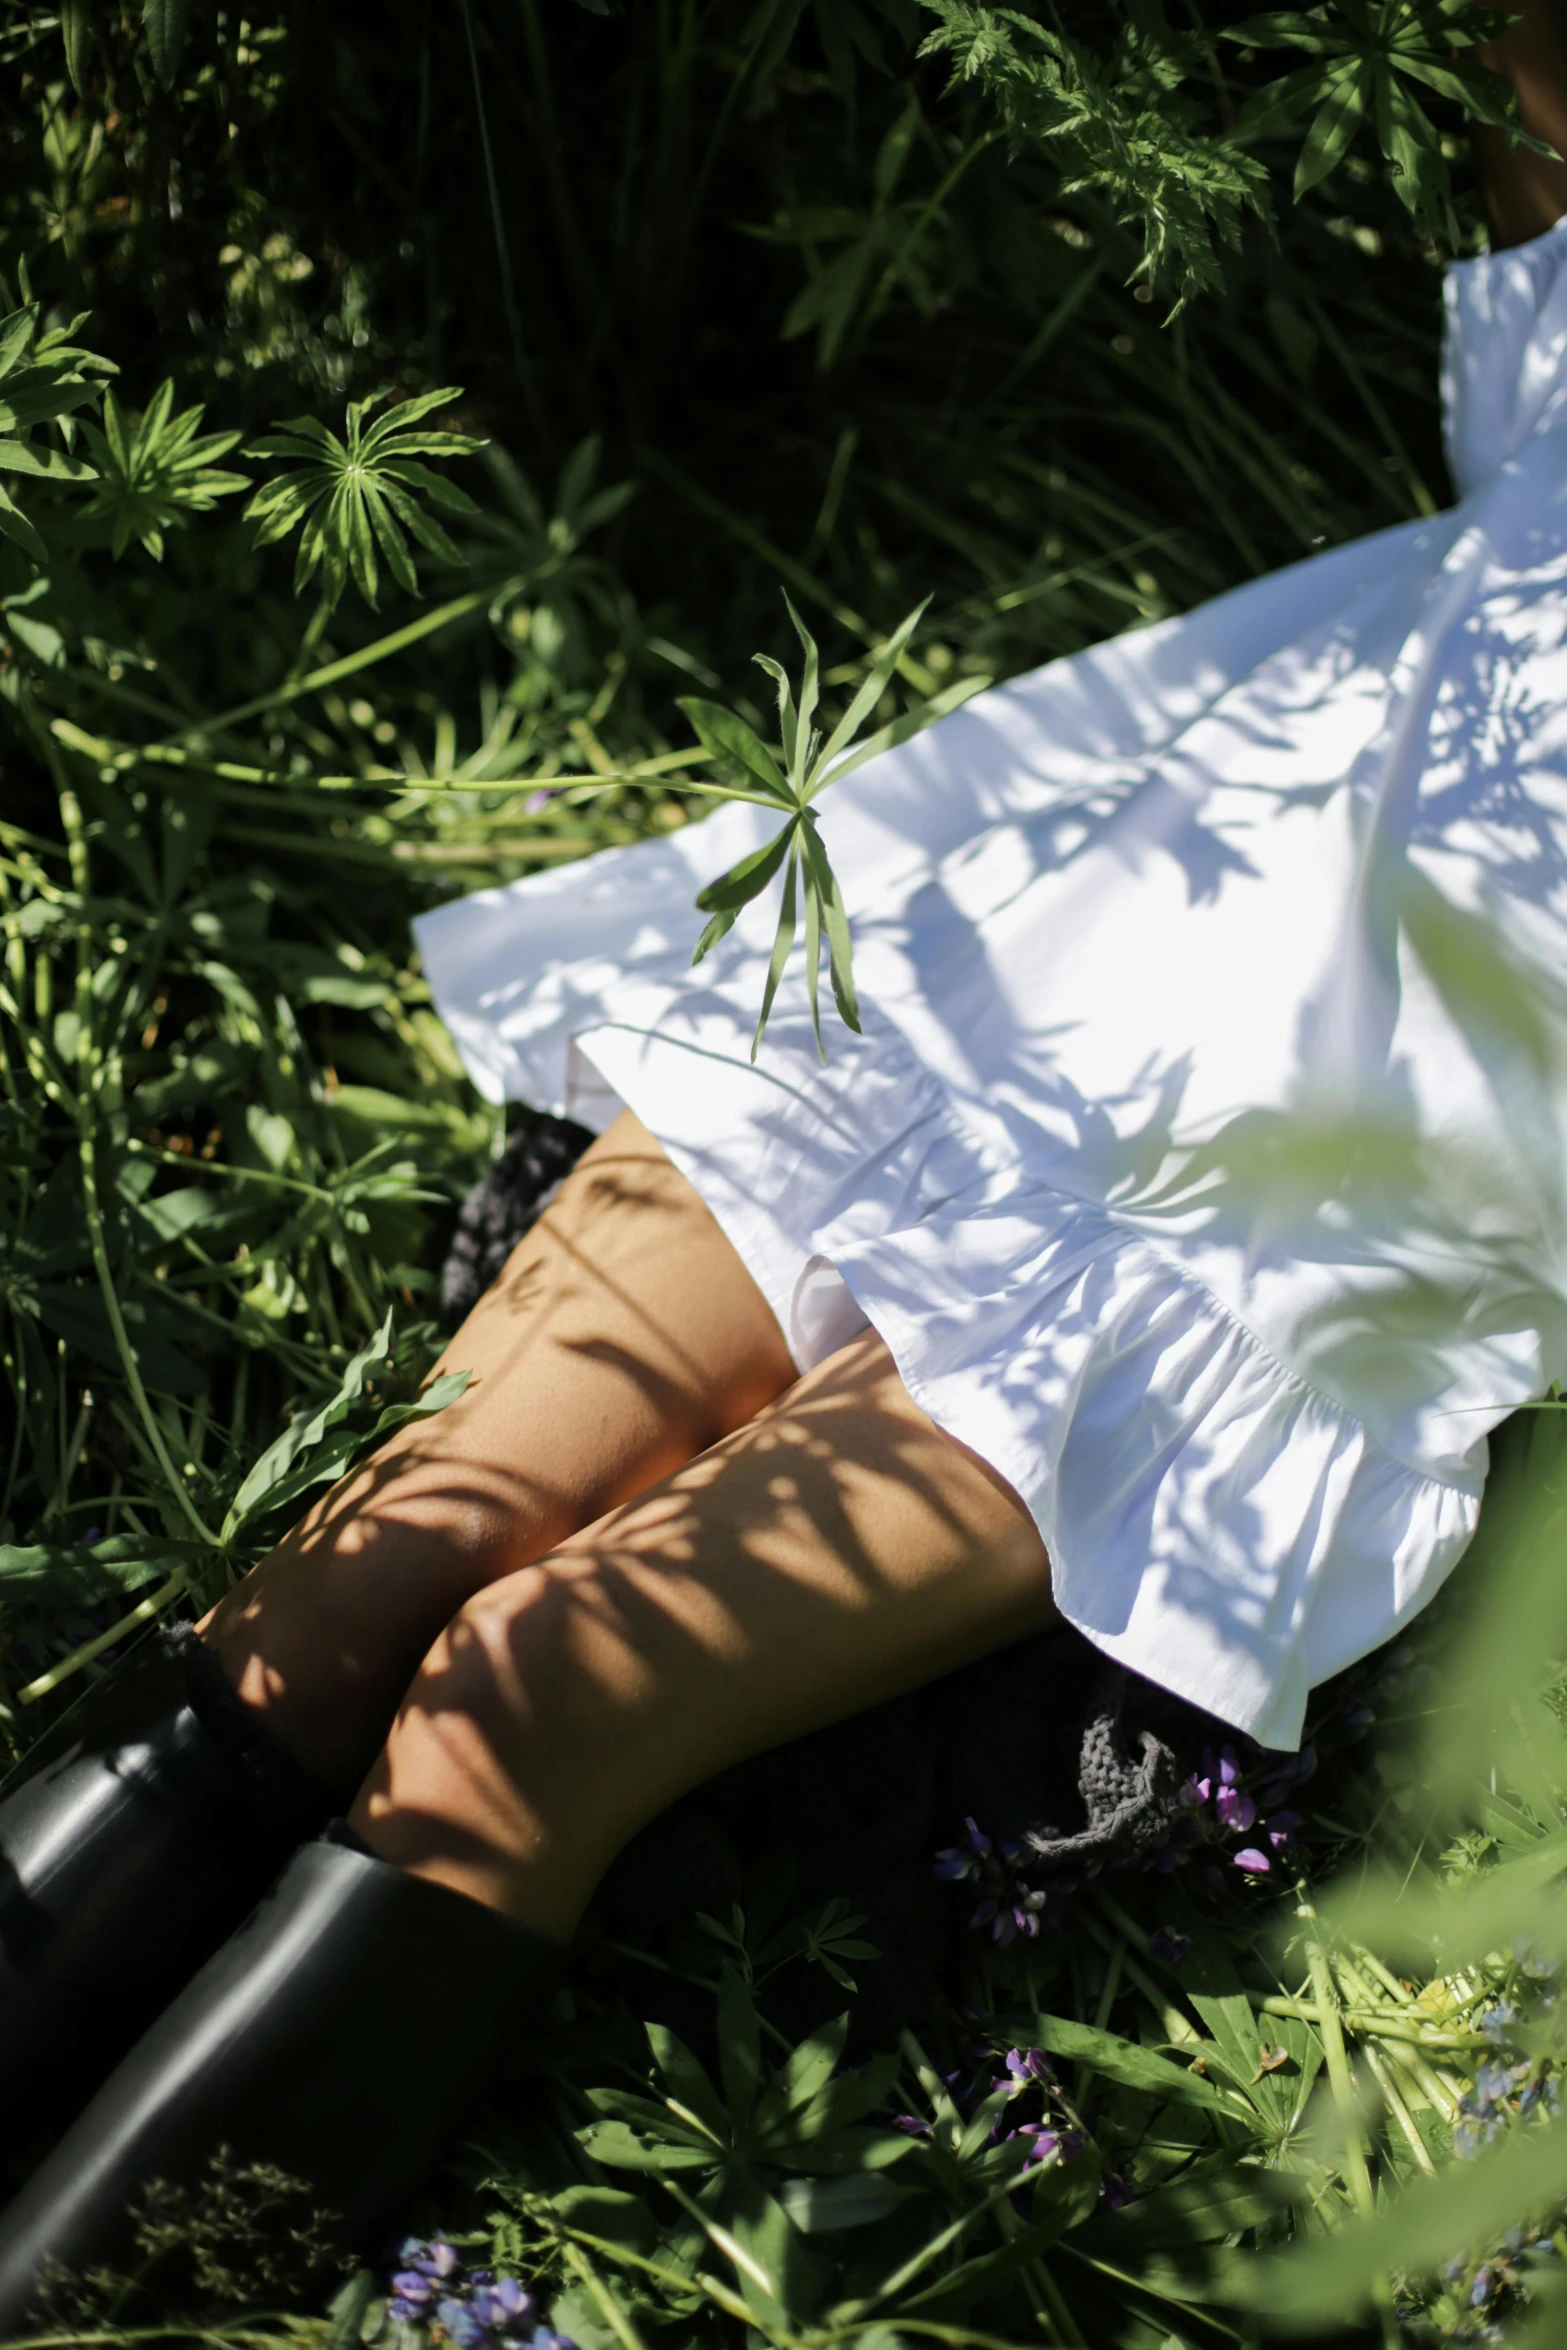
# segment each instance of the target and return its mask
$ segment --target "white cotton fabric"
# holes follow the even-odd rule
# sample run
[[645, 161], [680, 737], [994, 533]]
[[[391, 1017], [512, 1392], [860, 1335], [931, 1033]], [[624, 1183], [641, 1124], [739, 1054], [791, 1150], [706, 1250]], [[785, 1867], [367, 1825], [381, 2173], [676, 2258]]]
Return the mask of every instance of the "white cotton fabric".
[[765, 811], [740, 804], [688, 829], [457, 901], [417, 925], [429, 982], [479, 1088], [604, 1123], [628, 1103], [698, 1187], [764, 1290], [803, 1369], [870, 1321], [920, 1404], [1010, 1481], [1041, 1527], [1061, 1609], [1104, 1652], [1275, 1747], [1297, 1744], [1308, 1690], [1385, 1639], [1431, 1596], [1473, 1534], [1492, 1424], [1567, 1372], [1567, 1016], [1567, 223], [1527, 246], [1449, 270], [1444, 400], [1458, 507], [1318, 557], [986, 694], [831, 793], [822, 818], [853, 923], [865, 1036], [832, 1025], [819, 1063], [798, 979], [786, 983], [756, 1066], [748, 1058], [774, 913], [763, 905], [693, 974], [694, 892], [773, 829]]

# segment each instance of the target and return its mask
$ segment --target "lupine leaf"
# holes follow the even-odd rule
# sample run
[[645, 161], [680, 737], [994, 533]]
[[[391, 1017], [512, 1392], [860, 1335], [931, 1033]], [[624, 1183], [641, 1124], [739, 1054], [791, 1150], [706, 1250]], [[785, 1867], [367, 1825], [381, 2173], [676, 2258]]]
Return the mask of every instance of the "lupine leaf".
[[764, 791], [786, 808], [796, 804], [783, 773], [757, 735], [744, 719], [720, 705], [698, 697], [680, 697], [678, 705], [692, 726], [704, 748], [716, 756], [726, 756], [736, 761]]
[[60, 20], [68, 77], [78, 96], [86, 95], [92, 48], [95, 35], [96, 0], [60, 0]]
[[161, 86], [166, 90], [173, 86], [185, 45], [188, 27], [189, 0], [144, 0], [143, 23], [154, 71]]

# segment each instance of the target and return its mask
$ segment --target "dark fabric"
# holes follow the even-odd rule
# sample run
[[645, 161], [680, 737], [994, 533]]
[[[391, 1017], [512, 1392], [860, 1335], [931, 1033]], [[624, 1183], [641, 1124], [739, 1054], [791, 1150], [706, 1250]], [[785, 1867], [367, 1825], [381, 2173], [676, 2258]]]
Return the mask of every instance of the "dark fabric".
[[286, 1848], [316, 1833], [333, 1808], [335, 1794], [305, 1771], [275, 1739], [256, 1710], [242, 1701], [212, 1652], [188, 1623], [163, 1626], [158, 1636], [180, 1662], [193, 1712], [227, 1765], [257, 1820]]
[[[1225, 1735], [1218, 1722], [1109, 1662], [1072, 1628], [1064, 1625], [957, 1671], [919, 1691], [738, 1765], [674, 1806], [633, 1840], [605, 1881], [595, 1911], [608, 1932], [639, 1945], [703, 1912], [722, 1916], [759, 1862], [789, 1878], [800, 1911], [838, 1897], [865, 1920], [860, 1932], [882, 1955], [857, 1966], [859, 2031], [871, 2038], [926, 2005], [935, 1990], [954, 1907], [933, 1874], [936, 1851], [957, 1841], [970, 1817], [994, 1840], [1019, 1844], [1018, 1876], [1034, 1886], [1065, 1888], [1103, 1870], [1140, 1864], [1166, 1841], [1202, 1748]], [[465, 1204], [442, 1280], [450, 1316], [466, 1311], [492, 1280], [588, 1138], [565, 1121], [533, 1116]], [[962, 1886], [956, 1908], [965, 1916], [975, 1897]]]
[[440, 1300], [442, 1321], [449, 1330], [456, 1327], [500, 1274], [512, 1250], [525, 1235], [593, 1136], [577, 1123], [542, 1113], [530, 1113], [483, 1179], [474, 1188], [463, 1205], [442, 1269]]

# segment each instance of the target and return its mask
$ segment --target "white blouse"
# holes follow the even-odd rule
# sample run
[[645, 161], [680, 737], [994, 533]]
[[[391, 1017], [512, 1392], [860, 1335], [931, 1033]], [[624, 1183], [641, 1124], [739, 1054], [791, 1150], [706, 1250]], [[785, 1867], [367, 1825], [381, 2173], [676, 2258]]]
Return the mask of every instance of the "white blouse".
[[735, 804], [701, 824], [454, 902], [416, 926], [433, 993], [479, 1089], [603, 1123], [628, 1103], [697, 1186], [766, 1294], [803, 1369], [870, 1321], [922, 1407], [1010, 1481], [1041, 1527], [1061, 1609], [1102, 1651], [1272, 1745], [1297, 1744], [1308, 1690], [1385, 1639], [1430, 1597], [1474, 1533], [1491, 1425], [1567, 1373], [1567, 432], [1567, 222], [1528, 245], [1449, 269], [1444, 401], [1458, 506], [1328, 553], [987, 693], [828, 794], [821, 819], [852, 918], [865, 1036], [832, 1025], [820, 1065], [797, 972], [784, 985], [756, 1067], [748, 1059], [776, 909], [764, 900], [694, 974], [695, 891], [774, 829], [766, 810]]

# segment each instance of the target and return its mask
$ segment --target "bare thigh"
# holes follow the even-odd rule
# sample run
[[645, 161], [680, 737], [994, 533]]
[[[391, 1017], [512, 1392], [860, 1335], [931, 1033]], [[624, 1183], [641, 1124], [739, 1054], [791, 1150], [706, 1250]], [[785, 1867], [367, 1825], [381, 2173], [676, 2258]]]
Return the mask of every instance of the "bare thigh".
[[431, 1641], [471, 1592], [536, 1558], [740, 1426], [795, 1379], [795, 1367], [770, 1308], [704, 1203], [641, 1124], [627, 1112], [592, 1146], [446, 1350], [440, 1367], [471, 1370], [471, 1388], [435, 1419], [410, 1425], [322, 1500], [202, 1625], [236, 1684], [300, 1761], [351, 1793], [386, 1732], [398, 1701]]
[[909, 1396], [882, 1341], [866, 1332], [738, 1429], [649, 1491], [468, 1600], [436, 1642], [414, 1682], [351, 1817], [376, 1852], [565, 1939], [609, 1860], [636, 1828], [685, 1790], [735, 1760], [874, 1703], [1040, 1627], [1054, 1617], [1048, 1559], [1033, 1520], [1011, 1488], [976, 1455], [938, 1428]]

